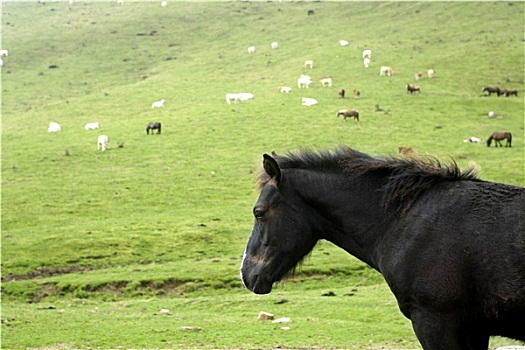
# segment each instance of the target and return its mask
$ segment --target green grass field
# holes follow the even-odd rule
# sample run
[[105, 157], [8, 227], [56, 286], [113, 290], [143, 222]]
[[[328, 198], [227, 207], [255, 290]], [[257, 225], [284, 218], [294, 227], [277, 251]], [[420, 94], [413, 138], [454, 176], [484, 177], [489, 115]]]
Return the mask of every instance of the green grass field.
[[[34, 2], [2, 2], [1, 48], [10, 50], [1, 69], [2, 113], [2, 348], [103, 349], [115, 348], [234, 349], [288, 348], [341, 349], [420, 349], [409, 322], [398, 312], [396, 301], [379, 274], [328, 242], [321, 242], [293, 279], [279, 285], [271, 295], [257, 296], [245, 290], [239, 279], [239, 263], [252, 227], [252, 207], [257, 197], [254, 180], [264, 152], [296, 150], [301, 148], [328, 149], [344, 144], [371, 154], [396, 154], [399, 146], [410, 146], [419, 154], [457, 160], [462, 168], [475, 164], [482, 179], [524, 186], [524, 2], [169, 2], [165, 9], [156, 2], [86, 2], [48, 1], [45, 5]], [[513, 135], [512, 148], [498, 148], [462, 142], [472, 135], [485, 140], [494, 131], [510, 131]], [[519, 90], [519, 97], [483, 97], [481, 91], [485, 85]], [[262, 310], [293, 319], [288, 326], [257, 321], [257, 313]], [[255, 98], [240, 104], [226, 105], [225, 93], [254, 92]], [[360, 110], [360, 122], [343, 122], [335, 113], [343, 107]], [[310, 74], [314, 80], [309, 90], [296, 89], [296, 81], [300, 74]], [[110, 136], [110, 149], [104, 153], [96, 150], [96, 139], [101, 133]], [[145, 135], [148, 121], [162, 121], [162, 135]], [[373, 51], [371, 67], [365, 70], [360, 53], [369, 47]], [[414, 72], [435, 69], [435, 78], [414, 81]], [[405, 83], [421, 84], [422, 94], [407, 95]], [[300, 106], [301, 96], [316, 98], [320, 104], [313, 107]], [[380, 65], [392, 66], [393, 77], [378, 76]], [[51, 120], [61, 124], [61, 133], [46, 133]], [[98, 121], [102, 127], [96, 131], [84, 131], [83, 124]], [[331, 75], [334, 87], [322, 88], [319, 78]], [[292, 86], [291, 94], [278, 93], [277, 86]], [[151, 103], [165, 98], [165, 107], [152, 109]], [[306, 59], [314, 59], [314, 70], [302, 68]], [[347, 89], [347, 99], [338, 98], [337, 88]], [[351, 96], [353, 88], [362, 91], [359, 100]], [[183, 326], [199, 327], [203, 330], [183, 331]], [[338, 46], [340, 38], [350, 41], [347, 47]], [[255, 55], [248, 55], [247, 47], [255, 45]], [[493, 344], [508, 344], [509, 340], [495, 339]], [[272, 41], [280, 42], [277, 50], [269, 48]], [[169, 309], [172, 314], [158, 315], [160, 309]], [[487, 118], [489, 110], [501, 117]], [[321, 296], [331, 290], [336, 297]]]

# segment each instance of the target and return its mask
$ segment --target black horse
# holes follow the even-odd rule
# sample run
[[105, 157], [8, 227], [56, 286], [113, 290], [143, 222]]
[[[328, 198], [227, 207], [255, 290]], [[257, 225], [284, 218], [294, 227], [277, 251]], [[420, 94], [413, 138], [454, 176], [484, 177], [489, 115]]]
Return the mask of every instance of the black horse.
[[[485, 87], [482, 89], [482, 93], [485, 92], [489, 93], [488, 94], [488, 96], [490, 96], [494, 93], [496, 93], [499, 97], [501, 93], [501, 89], [498, 87]], [[485, 96], [487, 96], [486, 94]]]
[[161, 123], [159, 122], [151, 122], [147, 124], [146, 130], [147, 134], [149, 134], [151, 129], [151, 133], [153, 134], [153, 131], [156, 130], [157, 130], [157, 134], [161, 134]]
[[507, 141], [505, 147], [511, 147], [512, 141], [512, 134], [509, 132], [494, 132], [487, 140], [487, 146], [490, 147], [493, 139], [496, 147], [498, 147], [498, 143], [500, 147], [502, 147], [501, 140], [506, 140]]
[[425, 350], [487, 350], [490, 335], [499, 335], [525, 341], [525, 188], [479, 180], [472, 169], [461, 172], [455, 162], [445, 165], [433, 158], [411, 158], [373, 157], [348, 148], [340, 148], [332, 152], [305, 151], [285, 156], [264, 155], [263, 165], [264, 171], [258, 180], [261, 192], [253, 211], [255, 219], [253, 231], [247, 244], [241, 267], [242, 281], [248, 289], [258, 294], [271, 293], [273, 283], [280, 280], [298, 264], [322, 238], [332, 242], [372, 267], [382, 274], [396, 298], [403, 314], [412, 321], [413, 329]]

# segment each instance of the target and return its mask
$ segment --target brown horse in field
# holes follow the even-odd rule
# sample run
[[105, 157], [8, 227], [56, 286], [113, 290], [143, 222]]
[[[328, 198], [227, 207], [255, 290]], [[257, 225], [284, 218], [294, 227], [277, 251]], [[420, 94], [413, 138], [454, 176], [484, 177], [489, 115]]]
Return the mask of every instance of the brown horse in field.
[[345, 123], [346, 121], [346, 119], [349, 118], [355, 118], [355, 120], [359, 122], [359, 113], [357, 110], [349, 109], [341, 109], [343, 110], [339, 110], [336, 116], [337, 117], [339, 117], [341, 114], [344, 118]]
[[502, 147], [501, 140], [507, 140], [505, 147], [511, 147], [512, 139], [512, 134], [509, 132], [494, 132], [487, 140], [487, 146], [490, 147], [493, 139], [495, 142], [495, 147], [498, 147], [498, 143], [500, 147]]
[[420, 93], [421, 93], [421, 88], [420, 86], [416, 86], [411, 84], [407, 84], [406, 83], [407, 93], [414, 94], [415, 92]]

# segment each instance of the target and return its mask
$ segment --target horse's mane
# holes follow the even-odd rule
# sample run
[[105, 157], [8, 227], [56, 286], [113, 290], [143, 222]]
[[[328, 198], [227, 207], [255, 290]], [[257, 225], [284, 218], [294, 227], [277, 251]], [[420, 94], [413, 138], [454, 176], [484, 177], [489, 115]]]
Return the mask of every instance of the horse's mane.
[[[333, 151], [315, 151], [304, 149], [298, 152], [288, 153], [284, 156], [273, 155], [281, 169], [304, 169], [327, 172], [338, 171], [345, 173], [351, 176], [359, 176], [370, 173], [376, 174], [385, 178], [381, 191], [383, 192], [382, 205], [386, 207], [396, 207], [398, 211], [402, 211], [410, 207], [424, 191], [439, 183], [447, 181], [459, 181], [470, 180], [479, 181], [475, 167], [470, 167], [464, 171], [460, 170], [456, 162], [452, 158], [449, 163], [444, 163], [434, 157], [429, 156], [421, 157], [407, 157], [397, 158], [390, 156], [371, 156], [347, 147], [340, 147]], [[260, 187], [268, 181], [267, 175], [261, 174], [258, 181]]]

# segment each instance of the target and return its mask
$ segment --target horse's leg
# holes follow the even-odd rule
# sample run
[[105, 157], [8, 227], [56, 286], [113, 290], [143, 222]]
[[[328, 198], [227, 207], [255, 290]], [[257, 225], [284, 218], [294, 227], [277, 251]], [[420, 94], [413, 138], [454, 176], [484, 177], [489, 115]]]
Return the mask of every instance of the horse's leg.
[[489, 341], [489, 336], [476, 331], [472, 325], [466, 324], [465, 321], [469, 317], [460, 313], [440, 313], [423, 311], [421, 312], [412, 313], [411, 317], [414, 330], [418, 339], [425, 350], [484, 350], [488, 349]]

